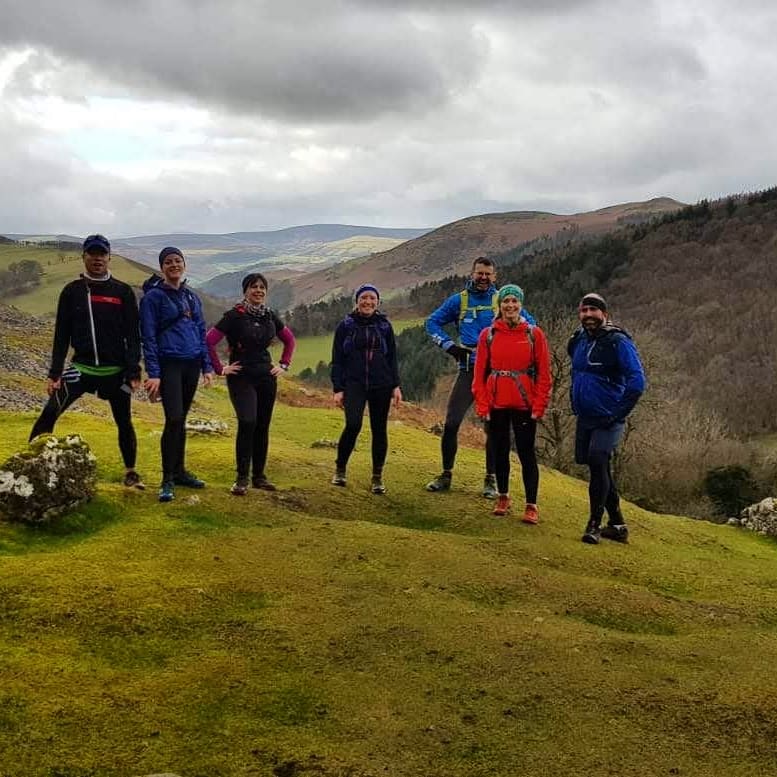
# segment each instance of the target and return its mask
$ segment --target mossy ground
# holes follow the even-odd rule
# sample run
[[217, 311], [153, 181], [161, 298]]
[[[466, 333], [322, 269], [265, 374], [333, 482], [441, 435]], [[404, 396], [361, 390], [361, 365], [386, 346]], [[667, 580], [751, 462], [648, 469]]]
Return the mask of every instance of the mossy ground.
[[[113, 427], [105, 419], [74, 412], [63, 417], [57, 432], [82, 432], [99, 456], [101, 481], [98, 499], [59, 525], [42, 531], [0, 523], [0, 775], [134, 775], [169, 771], [184, 775], [270, 775], [482, 777], [496, 775], [777, 775], [777, 678], [777, 545], [737, 529], [626, 508], [634, 538], [630, 546], [581, 544], [587, 501], [585, 484], [543, 469], [540, 526], [493, 518], [479, 493], [482, 453], [461, 448], [452, 494], [427, 494], [422, 484], [438, 470], [439, 439], [406, 423], [391, 422], [386, 497], [369, 495], [369, 438], [365, 433], [354, 456], [346, 490], [329, 486], [334, 451], [308, 447], [318, 437], [337, 438], [342, 418], [333, 411], [280, 405], [272, 427], [270, 475], [281, 491], [231, 498], [233, 438], [190, 437], [188, 464], [209, 481], [197, 505], [187, 504], [184, 488], [170, 506], [156, 503], [160, 407], [137, 405], [140, 465], [150, 490], [128, 493], [119, 484], [122, 472]], [[22, 446], [33, 416], [2, 414], [1, 457]], [[197, 414], [232, 418], [223, 388], [202, 394]]]

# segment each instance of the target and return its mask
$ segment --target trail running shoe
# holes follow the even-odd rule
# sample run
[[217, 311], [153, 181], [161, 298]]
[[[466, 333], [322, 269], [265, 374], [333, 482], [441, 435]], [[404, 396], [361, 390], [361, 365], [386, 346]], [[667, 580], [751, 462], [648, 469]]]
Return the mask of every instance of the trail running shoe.
[[231, 494], [237, 496], [246, 496], [248, 489], [248, 482], [247, 478], [238, 478], [231, 488], [230, 491]]
[[452, 475], [443, 472], [426, 485], [426, 490], [432, 492], [436, 492], [449, 491], [451, 487]]
[[488, 499], [497, 499], [498, 493], [496, 479], [495, 475], [490, 474], [485, 476], [482, 494], [482, 496]]
[[378, 495], [382, 495], [386, 493], [386, 488], [380, 477], [373, 477], [371, 485], [371, 493]]
[[174, 483], [171, 481], [163, 481], [160, 486], [158, 498], [159, 502], [169, 502], [173, 501], [175, 497], [174, 490]]
[[268, 491], [277, 491], [276, 487], [273, 483], [268, 480], [266, 476], [262, 475], [253, 478], [252, 483], [252, 488]]
[[584, 532], [581, 539], [583, 543], [590, 544], [599, 544], [601, 533], [600, 525], [594, 521], [589, 521]]
[[346, 471], [337, 469], [330, 482], [333, 485], [341, 487], [345, 487], [347, 483]]
[[201, 489], [205, 487], [205, 482], [190, 472], [185, 471], [181, 474], [173, 478], [173, 484], [194, 489]]
[[538, 508], [536, 504], [528, 503], [526, 505], [524, 514], [521, 521], [527, 524], [535, 525], [539, 522], [539, 517]]
[[622, 524], [609, 524], [601, 529], [600, 533], [601, 537], [625, 544], [628, 544], [629, 531], [626, 524], [620, 523]]
[[500, 494], [498, 496], [496, 504], [492, 512], [496, 516], [505, 516], [511, 507], [511, 500], [508, 495]]
[[145, 490], [145, 486], [139, 474], [134, 469], [126, 472], [123, 482], [124, 487], [133, 488], [140, 490]]

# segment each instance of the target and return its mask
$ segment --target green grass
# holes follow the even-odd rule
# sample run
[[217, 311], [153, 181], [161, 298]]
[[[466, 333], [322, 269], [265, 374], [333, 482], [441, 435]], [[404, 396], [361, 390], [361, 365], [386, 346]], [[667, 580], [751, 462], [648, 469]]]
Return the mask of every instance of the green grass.
[[[337, 436], [343, 419], [336, 412], [279, 406], [273, 421], [269, 474], [281, 488], [278, 493], [252, 492], [244, 500], [231, 497], [233, 438], [189, 438], [189, 464], [209, 482], [198, 494], [179, 489], [175, 503], [159, 505], [152, 488], [144, 494], [124, 492], [113, 429], [106, 420], [72, 412], [62, 419], [58, 432], [83, 432], [99, 456], [101, 483], [97, 499], [56, 527], [35, 529], [0, 523], [0, 770], [3, 777], [149, 774], [228, 775], [483, 777], [497, 775], [760, 775], [777, 773], [777, 680], [770, 668], [777, 660], [777, 545], [738, 529], [625, 508], [633, 534], [630, 546], [581, 544], [587, 499], [585, 484], [543, 469], [540, 495], [541, 523], [535, 527], [493, 518], [478, 492], [483, 452], [461, 448], [451, 494], [426, 494], [422, 484], [438, 469], [439, 439], [393, 419], [385, 498], [369, 495], [369, 439], [365, 432], [354, 455], [347, 489], [329, 487], [334, 451], [309, 448], [313, 439]], [[137, 407], [141, 468], [151, 486], [158, 476], [159, 407]], [[33, 419], [30, 414], [1, 414], [0, 457], [21, 446]], [[233, 417], [222, 387], [201, 396], [196, 413]]]
[[[291, 373], [296, 375], [306, 368], [315, 369], [320, 360], [328, 364], [331, 360], [332, 334], [297, 338]], [[404, 319], [391, 322], [396, 334], [407, 328], [421, 324], [424, 319]], [[282, 348], [277, 348], [277, 354], [274, 350], [276, 358], [280, 356]]]
[[[62, 288], [65, 284], [74, 279], [84, 270], [80, 252], [62, 252], [52, 247], [18, 246], [0, 245], [0, 269], [5, 269], [8, 265], [25, 259], [38, 261], [42, 267], [44, 272], [41, 283], [35, 290], [19, 296], [3, 297], [0, 301], [14, 306], [27, 313], [35, 315], [47, 315], [55, 313], [58, 298]], [[136, 265], [117, 255], [111, 255], [111, 270], [119, 279], [134, 285], [140, 285], [150, 274]]]

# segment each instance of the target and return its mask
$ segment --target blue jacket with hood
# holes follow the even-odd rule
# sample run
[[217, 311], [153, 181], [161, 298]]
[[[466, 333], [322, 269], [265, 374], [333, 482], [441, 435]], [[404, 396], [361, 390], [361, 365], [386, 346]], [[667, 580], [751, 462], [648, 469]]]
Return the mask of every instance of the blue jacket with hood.
[[144, 294], [140, 303], [140, 323], [142, 343], [146, 372], [150, 378], [161, 378], [161, 366], [165, 361], [200, 360], [203, 374], [213, 372], [205, 340], [206, 329], [200, 300], [184, 282], [177, 290], [167, 284], [158, 276], [154, 275], [143, 283]]
[[636, 347], [629, 334], [620, 328], [611, 324], [605, 324], [591, 334], [581, 327], [570, 339], [567, 350], [571, 359], [572, 375], [570, 395], [573, 414], [589, 420], [601, 419], [602, 425], [623, 421], [633, 409], [645, 388], [645, 375]]
[[[458, 329], [460, 346], [473, 351], [468, 358], [459, 362], [459, 370], [469, 370], [473, 367], [476, 347], [481, 331], [492, 325], [494, 318], [492, 303], [493, 297], [498, 288], [493, 283], [485, 292], [476, 291], [475, 282], [471, 279], [464, 285], [468, 295], [467, 311], [460, 322], [461, 304], [461, 292], [456, 293], [447, 298], [439, 307], [430, 314], [425, 323], [425, 329], [435, 343], [447, 352], [455, 343], [454, 339], [445, 331], [444, 326], [455, 323]], [[532, 325], [537, 325], [534, 318], [527, 310], [522, 310], [521, 317]]]

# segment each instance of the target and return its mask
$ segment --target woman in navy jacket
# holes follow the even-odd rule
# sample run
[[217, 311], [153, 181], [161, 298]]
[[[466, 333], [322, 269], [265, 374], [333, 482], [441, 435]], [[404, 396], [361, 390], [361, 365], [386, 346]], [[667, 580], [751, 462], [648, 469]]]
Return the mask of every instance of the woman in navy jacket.
[[394, 332], [386, 316], [378, 311], [379, 293], [375, 286], [366, 283], [355, 292], [356, 308], [338, 325], [334, 336], [331, 373], [334, 405], [345, 410], [346, 425], [339, 439], [335, 473], [331, 481], [333, 485], [345, 486], [347, 464], [361, 430], [365, 404], [369, 409], [370, 425], [372, 436], [372, 494], [384, 494], [386, 490], [381, 477], [388, 448], [387, 423], [391, 402], [398, 406], [402, 398], [400, 387]]
[[165, 416], [165, 425], [161, 440], [162, 465], [163, 473], [159, 496], [160, 503], [174, 500], [174, 486], [178, 485], [194, 488], [204, 488], [205, 482], [185, 469], [185, 420], [190, 408], [202, 373], [204, 385], [209, 386], [215, 378], [205, 340], [205, 324], [200, 300], [189, 288], [184, 280], [185, 262], [182, 252], [174, 247], [166, 247], [160, 252], [159, 262], [163, 278], [152, 277], [144, 285], [144, 295], [140, 304], [141, 336], [147, 377], [145, 387], [152, 401], [161, 398]]

